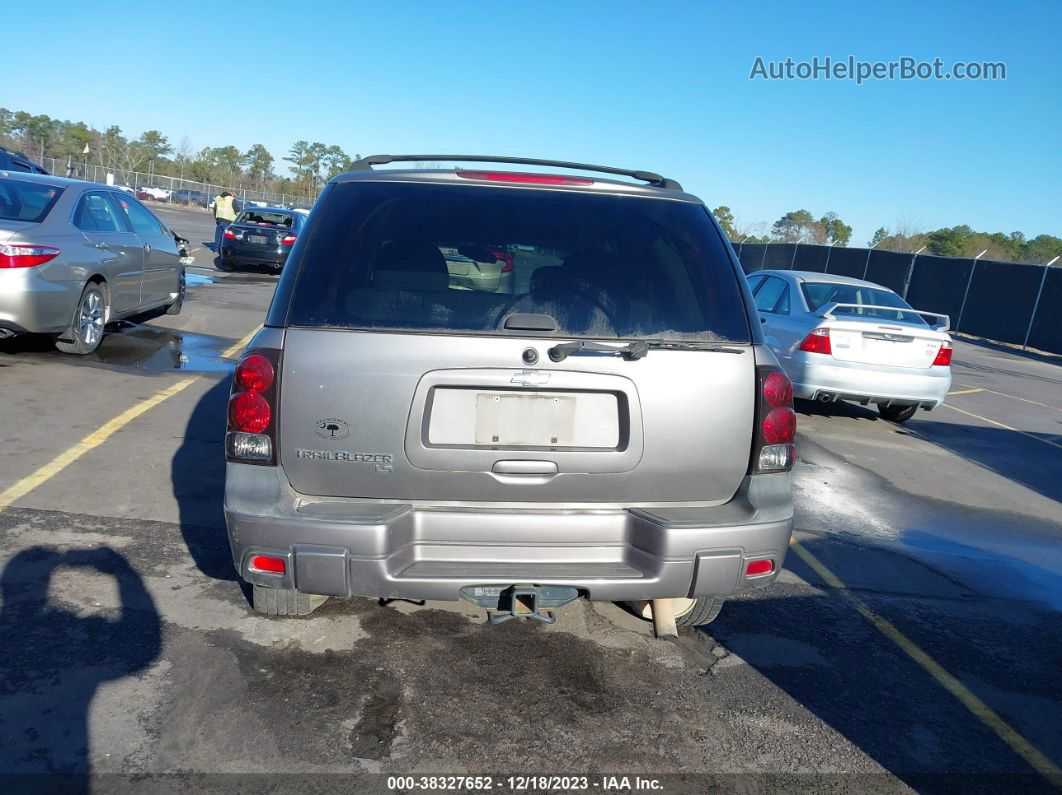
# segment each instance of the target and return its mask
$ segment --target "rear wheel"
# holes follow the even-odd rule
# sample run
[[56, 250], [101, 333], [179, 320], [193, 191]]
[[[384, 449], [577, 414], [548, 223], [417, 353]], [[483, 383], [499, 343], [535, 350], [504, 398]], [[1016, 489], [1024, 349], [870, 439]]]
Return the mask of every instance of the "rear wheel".
[[57, 349], [65, 353], [84, 355], [94, 352], [98, 347], [102, 339], [108, 312], [106, 296], [102, 287], [96, 283], [89, 283], [84, 289], [70, 326], [55, 343]]
[[[700, 626], [708, 624], [715, 620], [726, 600], [721, 598], [703, 597], [694, 599], [689, 598], [675, 599], [675, 618], [677, 626]], [[626, 603], [639, 615], [648, 620], [652, 620], [652, 601], [635, 601]]]
[[216, 266], [218, 270], [223, 271], [231, 271], [231, 265], [229, 261], [224, 257], [219, 256]]
[[269, 588], [256, 584], [252, 584], [252, 602], [255, 612], [266, 615], [275, 616], [307, 616], [327, 601], [328, 596], [309, 594], [290, 589]]
[[911, 406], [892, 406], [878, 405], [878, 411], [881, 417], [889, 422], [902, 423], [910, 419], [915, 413], [918, 407], [913, 405]]

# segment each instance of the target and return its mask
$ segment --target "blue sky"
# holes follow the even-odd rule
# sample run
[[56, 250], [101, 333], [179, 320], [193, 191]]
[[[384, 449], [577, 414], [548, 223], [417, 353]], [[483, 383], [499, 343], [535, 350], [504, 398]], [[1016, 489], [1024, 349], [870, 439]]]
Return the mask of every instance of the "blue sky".
[[[856, 228], [851, 245], [863, 245], [877, 227], [903, 219], [924, 229], [967, 223], [980, 230], [1062, 235], [1062, 60], [1059, 56], [1062, 2], [764, 2], [405, 2], [202, 3], [156, 4], [77, 1], [35, 5], [30, 26], [42, 35], [5, 37], [0, 106], [104, 125], [117, 122], [128, 135], [159, 128], [175, 143], [186, 135], [194, 146], [264, 143], [279, 160], [298, 137], [339, 145], [351, 154], [408, 151], [507, 154], [576, 160], [647, 169], [673, 176], [712, 206], [729, 204], [741, 226], [762, 229], [788, 210], [835, 211]], [[851, 56], [861, 60], [1004, 61], [1008, 79], [996, 82], [964, 81], [749, 81], [753, 61]]]

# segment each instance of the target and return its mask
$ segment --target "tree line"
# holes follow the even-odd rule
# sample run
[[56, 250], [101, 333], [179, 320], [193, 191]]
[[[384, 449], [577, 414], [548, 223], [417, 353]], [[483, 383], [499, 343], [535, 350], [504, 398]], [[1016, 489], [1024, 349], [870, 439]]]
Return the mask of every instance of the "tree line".
[[[135, 138], [126, 136], [116, 124], [101, 131], [82, 122], [74, 122], [0, 107], [0, 144], [39, 159], [46, 157], [92, 163], [113, 170], [141, 171], [231, 187], [312, 196], [331, 178], [348, 170], [353, 160], [341, 147], [302, 139], [295, 141], [282, 160], [290, 164], [290, 177], [275, 172], [276, 157], [262, 144], [255, 144], [244, 151], [232, 145], [193, 149], [187, 136], [175, 145], [158, 130], [147, 130]], [[880, 227], [866, 245], [885, 250], [928, 253], [948, 257], [974, 257], [984, 251], [987, 259], [1042, 264], [1062, 255], [1062, 238], [1044, 234], [1029, 239], [1021, 232], [979, 232], [966, 225], [927, 231], [900, 220], [892, 228]], [[853, 229], [832, 210], [818, 217], [804, 208], [788, 212], [759, 234], [738, 224], [730, 207], [723, 205], [712, 211], [733, 243], [799, 243], [848, 247]]]
[[238, 188], [313, 196], [332, 177], [349, 169], [353, 159], [339, 146], [301, 140], [296, 140], [282, 160], [290, 163], [291, 176], [280, 175], [275, 172], [276, 158], [263, 144], [254, 144], [245, 151], [232, 145], [194, 149], [186, 136], [175, 145], [158, 130], [148, 130], [136, 137], [126, 136], [117, 124], [100, 130], [84, 123], [58, 119], [0, 107], [0, 145], [21, 151], [37, 161], [47, 157], [93, 164], [112, 170], [137, 171]]
[[[1062, 238], [1044, 233], [1029, 239], [1020, 230], [1010, 233], [977, 231], [966, 225], [928, 231], [920, 229], [910, 221], [900, 220], [891, 228], [881, 226], [867, 243], [868, 247], [906, 253], [917, 252], [949, 257], [972, 258], [984, 252], [983, 257], [990, 260], [1042, 264], [1057, 258], [1062, 262]], [[831, 211], [818, 218], [805, 209], [788, 212], [775, 222], [766, 233], [758, 235], [745, 228], [739, 228], [731, 209], [724, 205], [712, 211], [732, 243], [798, 243], [846, 247], [851, 240], [852, 228]]]

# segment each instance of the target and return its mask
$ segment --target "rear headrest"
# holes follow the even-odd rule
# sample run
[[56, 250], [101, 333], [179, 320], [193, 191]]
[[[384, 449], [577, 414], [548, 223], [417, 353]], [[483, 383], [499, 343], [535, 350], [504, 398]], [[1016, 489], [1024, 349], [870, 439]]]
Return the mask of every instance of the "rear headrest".
[[531, 294], [538, 296], [570, 293], [574, 285], [572, 278], [562, 266], [540, 266], [532, 273], [529, 283], [529, 290]]
[[374, 270], [373, 283], [377, 289], [409, 290], [416, 291], [446, 291], [449, 286], [449, 274], [445, 259], [438, 247], [426, 242], [414, 241], [392, 241], [384, 245], [377, 256]]
[[580, 280], [594, 284], [610, 283], [616, 280], [617, 263], [613, 257], [606, 253], [595, 249], [584, 249], [572, 253], [564, 260], [564, 269], [572, 276]]

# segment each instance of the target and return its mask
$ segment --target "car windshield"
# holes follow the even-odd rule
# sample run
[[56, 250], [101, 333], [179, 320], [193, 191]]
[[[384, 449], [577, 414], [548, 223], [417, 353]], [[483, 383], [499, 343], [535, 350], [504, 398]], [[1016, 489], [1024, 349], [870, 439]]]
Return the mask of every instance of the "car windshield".
[[294, 216], [290, 213], [284, 213], [272, 212], [256, 209], [242, 212], [237, 218], [236, 223], [243, 224], [255, 224], [263, 226], [270, 226], [291, 227], [294, 223]]
[[801, 287], [811, 312], [835, 303], [856, 305], [839, 307], [832, 313], [836, 315], [850, 315], [875, 318], [927, 325], [920, 315], [910, 311], [906, 312], [880, 308], [884, 307], [895, 307], [899, 310], [912, 309], [900, 296], [888, 289], [864, 285], [823, 282], [804, 282]]
[[63, 191], [61, 187], [35, 182], [7, 179], [0, 179], [0, 220], [12, 220], [38, 223], [44, 219]]
[[535, 189], [363, 182], [335, 184], [317, 205], [305, 238], [287, 322], [299, 326], [510, 334], [530, 328], [569, 337], [749, 342], [750, 332], [736, 273], [721, 239], [701, 205], [664, 199]]

